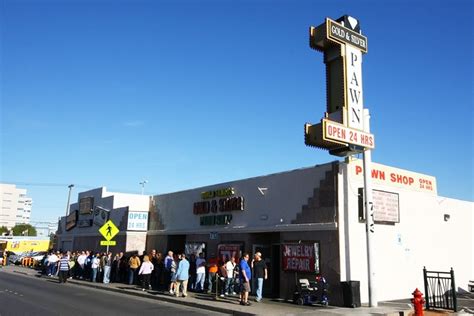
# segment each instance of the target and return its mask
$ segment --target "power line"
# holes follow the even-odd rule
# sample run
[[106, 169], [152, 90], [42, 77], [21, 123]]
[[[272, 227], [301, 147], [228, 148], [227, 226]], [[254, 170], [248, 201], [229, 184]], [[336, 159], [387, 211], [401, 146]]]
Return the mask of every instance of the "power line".
[[[31, 182], [11, 181], [0, 181], [3, 183], [13, 184], [21, 186], [33, 186], [52, 187], [67, 187], [71, 184], [70, 183], [64, 184], [66, 183], [52, 183], [32, 182]], [[78, 188], [87, 189], [91, 189], [95, 188], [94, 186], [77, 184], [73, 185]]]
[[[50, 187], [67, 187], [72, 183], [53, 183], [33, 182], [11, 181], [5, 181], [1, 180], [0, 183], [9, 184], [13, 184], [19, 186], [29, 186]], [[121, 190], [107, 187], [107, 191], [110, 192], [125, 193], [134, 194], [138, 194], [138, 191], [134, 190]], [[80, 184], [74, 184], [74, 188], [91, 190], [89, 189], [95, 189], [104, 186], [95, 186]]]
[[29, 223], [40, 224], [53, 224], [57, 225], [57, 220], [55, 221], [40, 221], [30, 220]]

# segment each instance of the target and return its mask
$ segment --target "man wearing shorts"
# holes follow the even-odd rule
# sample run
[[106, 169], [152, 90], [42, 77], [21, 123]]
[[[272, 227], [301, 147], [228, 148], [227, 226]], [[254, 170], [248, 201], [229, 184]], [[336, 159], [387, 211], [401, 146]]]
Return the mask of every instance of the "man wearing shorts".
[[240, 305], [249, 306], [250, 304], [248, 301], [248, 296], [251, 289], [250, 290], [251, 271], [250, 267], [248, 263], [249, 258], [249, 254], [247, 253], [246, 252], [240, 262], [240, 280], [241, 284]]

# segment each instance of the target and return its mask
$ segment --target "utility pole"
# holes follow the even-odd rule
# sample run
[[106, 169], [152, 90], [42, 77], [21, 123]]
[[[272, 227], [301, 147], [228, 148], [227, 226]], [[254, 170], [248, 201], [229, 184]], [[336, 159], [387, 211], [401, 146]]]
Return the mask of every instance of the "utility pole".
[[[373, 261], [373, 253], [374, 253], [372, 240], [375, 232], [373, 197], [371, 171], [371, 149], [366, 149], [363, 153], [364, 183], [365, 205], [366, 231], [367, 257], [368, 278], [369, 306], [374, 307], [378, 306], [375, 287], [375, 273]], [[364, 122], [365, 132], [370, 133], [370, 115], [368, 109], [364, 109]]]
[[148, 183], [148, 182], [147, 180], [143, 180], [143, 181], [139, 183], [142, 187], [141, 191], [141, 195], [145, 194], [144, 193], [144, 188], [146, 183]]
[[70, 205], [70, 200], [72, 188], [74, 187], [74, 184], [71, 184], [68, 186], [69, 190], [67, 203], [66, 210], [66, 216], [68, 216]]

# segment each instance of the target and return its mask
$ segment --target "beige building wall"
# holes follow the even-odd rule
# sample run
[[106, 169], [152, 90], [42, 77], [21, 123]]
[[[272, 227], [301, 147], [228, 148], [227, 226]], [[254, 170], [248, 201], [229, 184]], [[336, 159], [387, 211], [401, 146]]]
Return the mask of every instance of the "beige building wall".
[[14, 185], [10, 184], [0, 184], [0, 226], [6, 226], [9, 230], [17, 224], [23, 223], [30, 224], [30, 218], [32, 206], [32, 199], [26, 196], [27, 190], [18, 188]]

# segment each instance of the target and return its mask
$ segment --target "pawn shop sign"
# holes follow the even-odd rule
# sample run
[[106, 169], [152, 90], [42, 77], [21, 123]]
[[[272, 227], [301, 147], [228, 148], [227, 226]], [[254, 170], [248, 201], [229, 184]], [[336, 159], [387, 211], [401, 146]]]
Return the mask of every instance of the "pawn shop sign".
[[116, 235], [119, 233], [119, 230], [111, 220], [108, 220], [99, 230], [99, 231], [106, 240], [109, 241]]
[[305, 145], [328, 149], [330, 154], [344, 156], [375, 148], [375, 137], [370, 133], [369, 126], [364, 126], [364, 110], [362, 76], [362, 54], [368, 53], [368, 39], [361, 33], [359, 21], [352, 17], [345, 15], [335, 21], [327, 17], [325, 22], [317, 27], [310, 27], [310, 47], [323, 53], [326, 66], [327, 99], [326, 111], [320, 124], [305, 124]]

